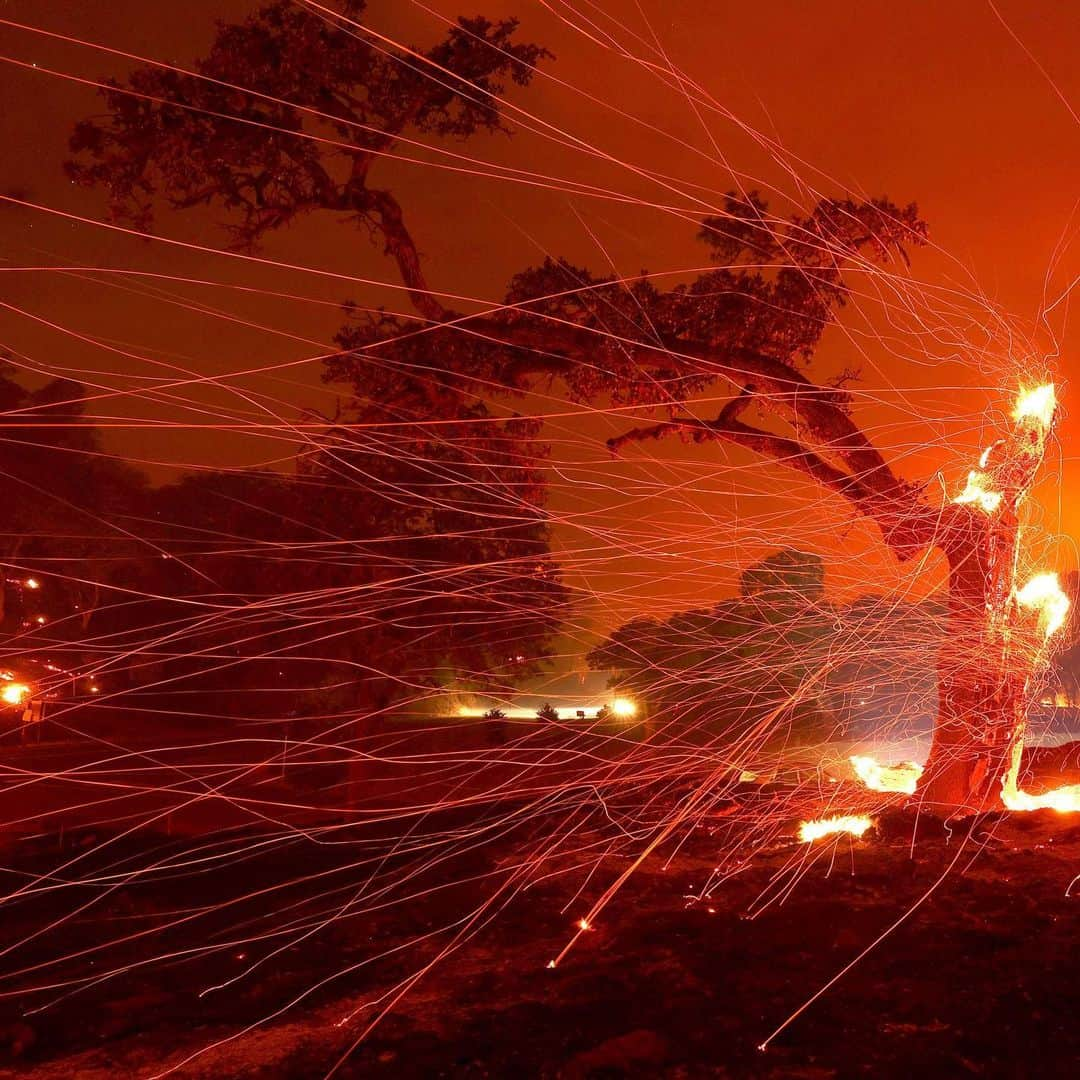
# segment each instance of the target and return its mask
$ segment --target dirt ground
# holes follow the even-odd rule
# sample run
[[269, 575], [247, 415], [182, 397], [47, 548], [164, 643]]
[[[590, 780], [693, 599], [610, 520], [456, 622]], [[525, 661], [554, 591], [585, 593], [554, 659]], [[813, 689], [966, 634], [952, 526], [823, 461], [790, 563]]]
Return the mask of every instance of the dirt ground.
[[[354, 1046], [373, 1014], [370, 1003], [433, 956], [443, 937], [370, 965], [363, 962], [437, 926], [474, 885], [439, 891], [386, 913], [336, 921], [330, 929], [285, 949], [233, 984], [205, 992], [244, 972], [257, 956], [227, 946], [231, 923], [139, 937], [122, 950], [129, 972], [72, 993], [25, 990], [94, 966], [51, 968], [4, 981], [1, 1075], [73, 1080], [152, 1076], [276, 1078], [358, 1077], [963, 1077], [1077, 1076], [1080, 1037], [1075, 941], [1080, 887], [1080, 821], [1050, 812], [992, 816], [947, 830], [923, 819], [913, 846], [914, 817], [898, 811], [857, 842], [845, 837], [808, 847], [780, 841], [703, 901], [692, 902], [713, 866], [716, 839], [700, 828], [671, 861], [647, 861], [557, 969], [546, 967], [571, 935], [580, 909], [558, 878], [535, 886], [512, 901], [464, 947], [427, 973], [365, 1040]], [[164, 912], [203, 913], [238, 888], [253, 891], [296, 867], [297, 851], [284, 846], [230, 868], [231, 883], [187, 872], [144, 889], [120, 890], [35, 940], [27, 932], [72, 909], [71, 893], [45, 894], [6, 910], [4, 940], [20, 945], [3, 959], [6, 974], [100, 938], [103, 924], [144, 929]], [[56, 858], [40, 842], [4, 859], [9, 881]], [[762, 1050], [759, 1044], [892, 926], [893, 930]], [[487, 851], [455, 869], [458, 881], [489, 870], [497, 854]], [[319, 979], [352, 967], [292, 1009], [266, 1017]], [[339, 853], [303, 870], [345, 875]], [[176, 960], [141, 969], [140, 957], [172, 949]], [[184, 954], [185, 944], [214, 940], [219, 947], [211, 954]], [[233, 922], [267, 915], [230, 907]], [[116, 952], [99, 958], [103, 968], [116, 965]]]

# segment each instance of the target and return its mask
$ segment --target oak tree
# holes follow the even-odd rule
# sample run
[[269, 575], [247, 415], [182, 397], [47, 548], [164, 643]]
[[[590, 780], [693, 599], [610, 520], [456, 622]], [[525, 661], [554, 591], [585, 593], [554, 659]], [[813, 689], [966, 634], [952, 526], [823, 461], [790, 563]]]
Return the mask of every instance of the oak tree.
[[[346, 215], [359, 235], [375, 237], [395, 263], [416, 316], [381, 312], [352, 319], [339, 336], [341, 351], [327, 363], [327, 378], [354, 388], [354, 418], [414, 425], [420, 444], [435, 446], [426, 423], [475, 417], [512, 436], [495, 412], [537, 388], [555, 385], [574, 401], [657, 407], [656, 422], [632, 428], [610, 442], [614, 452], [629, 452], [635, 443], [672, 436], [743, 447], [847, 501], [855, 513], [876, 524], [889, 551], [903, 561], [933, 546], [944, 552], [949, 565], [949, 646], [940, 653], [940, 714], [923, 788], [926, 798], [945, 807], [979, 808], [992, 802], [1013, 735], [1025, 676], [1012, 677], [1001, 633], [987, 622], [988, 600], [1007, 605], [1013, 582], [1000, 569], [1017, 543], [1017, 512], [1042, 456], [1041, 434], [1022, 424], [1006, 437], [999, 474], [1002, 503], [992, 514], [971, 503], [935, 505], [920, 483], [901, 476], [861, 428], [844, 387], [815, 379], [810, 368], [824, 331], [845, 304], [851, 271], [904, 260], [927, 236], [916, 207], [883, 200], [824, 199], [807, 214], [776, 215], [756, 192], [733, 193], [699, 228], [715, 266], [689, 283], [662, 290], [647, 275], [627, 283], [553, 257], [514, 276], [500, 309], [479, 314], [454, 312], [431, 288], [403, 206], [377, 179], [382, 158], [404, 152], [408, 141], [507, 130], [502, 94], [511, 82], [526, 86], [548, 54], [541, 46], [520, 41], [514, 20], [461, 19], [444, 40], [427, 50], [401, 48], [367, 27], [363, 0], [347, 0], [334, 15], [321, 5], [268, 4], [242, 23], [222, 26], [208, 57], [189, 73], [151, 67], [106, 90], [107, 116], [80, 124], [72, 139], [74, 180], [106, 187], [114, 211], [148, 227], [153, 207], [219, 206], [243, 246], [310, 213]], [[723, 388], [730, 396], [714, 416], [703, 417], [683, 406], [695, 394]]]

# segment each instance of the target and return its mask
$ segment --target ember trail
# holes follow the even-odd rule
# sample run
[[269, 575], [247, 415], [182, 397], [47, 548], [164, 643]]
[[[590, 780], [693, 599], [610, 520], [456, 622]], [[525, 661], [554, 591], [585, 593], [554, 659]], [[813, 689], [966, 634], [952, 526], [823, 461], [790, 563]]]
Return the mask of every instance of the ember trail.
[[1051, 11], [930, 12], [725, 10], [687, 1], [509, 4], [464, 17], [453, 2], [195, 0], [184, 9], [120, 1], [109, 12], [18, 0], [1, 17], [6, 178], [0, 186], [0, 463], [5, 485], [0, 602], [0, 838], [3, 844], [0, 1049], [27, 1076], [488, 1076], [749, 1076], [1069, 1073], [1080, 1049], [1071, 966], [1080, 829], [1080, 640], [1070, 420], [1075, 179], [1071, 71], [1077, 28]]

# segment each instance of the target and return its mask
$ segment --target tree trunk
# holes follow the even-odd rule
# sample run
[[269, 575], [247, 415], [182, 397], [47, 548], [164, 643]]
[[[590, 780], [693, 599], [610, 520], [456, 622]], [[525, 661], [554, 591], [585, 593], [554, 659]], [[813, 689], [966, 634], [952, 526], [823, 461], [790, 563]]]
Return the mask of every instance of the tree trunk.
[[919, 789], [921, 806], [934, 813], [954, 816], [1001, 808], [1002, 781], [1010, 765], [1013, 748], [1022, 736], [1030, 661], [1028, 652], [1014, 647], [1013, 619], [1018, 530], [1016, 514], [1007, 511], [993, 520], [975, 519], [965, 541], [949, 549], [949, 610], [938, 662], [939, 703], [931, 750]]

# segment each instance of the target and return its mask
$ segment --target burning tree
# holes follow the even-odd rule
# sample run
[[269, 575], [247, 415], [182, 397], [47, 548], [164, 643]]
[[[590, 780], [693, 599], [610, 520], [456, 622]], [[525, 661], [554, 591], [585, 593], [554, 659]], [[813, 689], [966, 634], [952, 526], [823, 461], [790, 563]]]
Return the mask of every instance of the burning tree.
[[[380, 312], [355, 317], [339, 334], [341, 351], [327, 363], [327, 378], [355, 388], [352, 420], [415, 422], [417, 445], [438, 445], [426, 421], [484, 420], [502, 440], [515, 438], [512, 428], [491, 418], [487, 402], [508, 402], [555, 381], [574, 400], [658, 408], [660, 418], [610, 440], [613, 452], [667, 436], [739, 446], [846, 500], [857, 514], [875, 524], [889, 550], [901, 561], [936, 547], [947, 557], [949, 582], [948, 645], [940, 652], [940, 711], [921, 791], [925, 801], [943, 809], [980, 809], [993, 804], [1022, 734], [1024, 706], [1054, 619], [1028, 615], [1037, 598], [1056, 602], [1049, 578], [1018, 588], [1019, 512], [1042, 460], [1054, 415], [1053, 387], [1042, 386], [1021, 398], [1011, 430], [989, 449], [963, 494], [944, 506], [932, 504], [922, 485], [900, 477], [852, 416], [852, 399], [841, 383], [817, 382], [807, 371], [824, 331], [848, 296], [847, 274], [905, 262], [908, 250], [925, 242], [926, 229], [914, 205], [827, 198], [806, 214], [774, 215], [755, 191], [734, 194], [699, 226], [715, 265], [691, 283], [662, 291], [647, 275], [631, 281], [599, 276], [554, 258], [515, 276], [500, 307], [471, 315], [450, 310], [430, 287], [403, 209], [391, 191], [374, 185], [381, 161], [399, 150], [403, 139], [506, 131], [502, 98], [508, 81], [527, 85], [547, 52], [518, 40], [514, 20], [464, 19], [428, 51], [398, 47], [366, 24], [363, 0], [347, 0], [338, 16], [275, 1], [239, 24], [222, 26], [208, 58], [190, 72], [147, 68], [105, 91], [108, 117], [79, 124], [72, 140], [74, 180], [107, 187], [113, 210], [147, 227], [157, 201], [177, 209], [213, 203], [232, 214], [237, 242], [245, 246], [311, 212], [343, 214], [386, 247], [418, 316]], [[730, 398], [712, 419], [690, 414], [686, 400], [717, 384], [731, 390]]]
[[1045, 656], [1045, 641], [1062, 625], [1069, 605], [1053, 574], [1038, 575], [1020, 587], [1017, 578], [1020, 556], [1020, 508], [1037, 475], [1053, 425], [1056, 404], [1053, 384], [1046, 384], [1021, 394], [1012, 415], [1013, 427], [983, 452], [978, 469], [970, 472], [965, 490], [953, 500], [934, 534], [934, 542], [944, 550], [949, 560], [950, 601], [948, 631], [939, 659], [939, 708], [932, 749], [920, 786], [925, 799], [978, 810], [993, 805], [1005, 786], [1006, 799], [1015, 788], [1032, 680], [1040, 673]]

